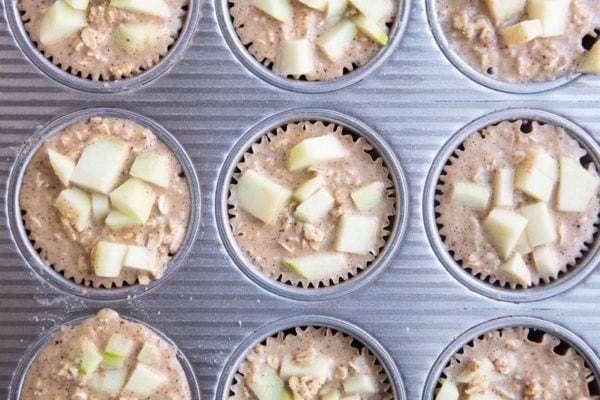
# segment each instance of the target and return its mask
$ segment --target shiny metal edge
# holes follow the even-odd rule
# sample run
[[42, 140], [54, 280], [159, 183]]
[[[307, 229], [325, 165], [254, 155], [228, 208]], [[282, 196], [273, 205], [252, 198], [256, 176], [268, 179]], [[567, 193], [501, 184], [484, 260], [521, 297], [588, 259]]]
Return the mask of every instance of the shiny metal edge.
[[[8, 389], [8, 395], [7, 400], [20, 400], [20, 395], [25, 378], [29, 369], [41, 351], [48, 345], [63, 326], [76, 326], [96, 314], [90, 314], [87, 309], [83, 315], [77, 316], [64, 323], [58, 325], [42, 335], [31, 345], [21, 359], [14, 373]], [[128, 321], [140, 324], [149, 329], [168, 344], [177, 350], [177, 358], [182, 367], [189, 385], [192, 400], [201, 400], [200, 388], [192, 365], [186, 356], [174, 342], [160, 330], [140, 320], [119, 313], [120, 317]]]
[[597, 381], [600, 381], [600, 360], [592, 348], [582, 339], [574, 333], [566, 328], [551, 321], [534, 317], [522, 316], [517, 317], [502, 317], [482, 323], [471, 328], [459, 336], [446, 347], [436, 360], [427, 378], [422, 394], [422, 400], [433, 400], [435, 397], [435, 392], [437, 385], [445, 367], [446, 367], [454, 355], [476, 338], [488, 332], [515, 327], [525, 327], [539, 330], [554, 336], [563, 341], [576, 351], [579, 355], [583, 357], [587, 365], [591, 370]]
[[20, 13], [17, 7], [18, 0], [4, 0], [4, 5], [6, 21], [13, 38], [18, 47], [32, 65], [41, 73], [54, 81], [71, 88], [77, 90], [95, 93], [114, 93], [135, 90], [152, 82], [169, 71], [182, 55], [190, 43], [196, 31], [198, 23], [201, 17], [201, 0], [189, 0], [188, 10], [184, 24], [177, 39], [167, 54], [159, 60], [157, 64], [145, 71], [129, 78], [112, 81], [96, 81], [79, 77], [65, 71], [45, 57], [32, 41], [22, 22]]
[[[49, 283], [58, 289], [72, 295], [93, 300], [110, 301], [122, 300], [141, 295], [152, 290], [171, 277], [176, 270], [182, 265], [191, 250], [200, 227], [201, 205], [201, 199], [198, 178], [191, 160], [176, 138], [154, 121], [135, 113], [125, 110], [110, 108], [91, 108], [73, 112], [55, 119], [36, 132], [25, 144], [21, 149], [10, 169], [6, 195], [6, 212], [10, 235], [14, 244], [23, 258], [41, 281]], [[19, 196], [25, 170], [31, 159], [47, 139], [58, 134], [65, 128], [79, 121], [95, 116], [121, 118], [134, 121], [150, 129], [176, 156], [186, 175], [191, 197], [190, 217], [185, 238], [181, 247], [173, 259], [162, 277], [145, 286], [137, 284], [121, 288], [102, 289], [80, 285], [62, 275], [45, 264], [31, 244], [25, 231], [19, 205]]]
[[427, 176], [425, 184], [423, 203], [423, 212], [426, 233], [436, 256], [450, 274], [457, 280], [469, 289], [480, 294], [495, 300], [513, 302], [517, 303], [539, 301], [559, 294], [574, 287], [589, 275], [596, 267], [600, 261], [600, 235], [597, 236], [593, 244], [579, 263], [553, 282], [525, 289], [514, 289], [502, 288], [483, 281], [470, 273], [460, 266], [449, 253], [441, 238], [436, 224], [434, 204], [439, 177], [449, 158], [456, 149], [470, 135], [488, 126], [496, 124], [506, 120], [516, 120], [520, 119], [537, 121], [561, 127], [585, 149], [594, 161], [597, 168], [600, 168], [600, 148], [594, 139], [585, 131], [573, 122], [559, 115], [537, 109], [518, 108], [502, 110], [488, 114], [466, 125], [449, 140], [437, 155]]
[[359, 82], [379, 68], [394, 52], [400, 43], [407, 27], [411, 8], [411, 0], [399, 0], [402, 4], [398, 5], [396, 16], [390, 32], [390, 39], [387, 45], [382, 48], [373, 59], [363, 66], [337, 79], [326, 81], [303, 81], [287, 78], [279, 75], [258, 61], [248, 50], [240, 40], [235, 30], [229, 11], [228, 0], [215, 0], [215, 6], [218, 25], [228, 47], [242, 65], [253, 74], [267, 83], [281, 89], [302, 93], [323, 93], [341, 89]]
[[[244, 134], [229, 153], [221, 169], [217, 183], [215, 201], [215, 214], [218, 232], [223, 246], [234, 263], [251, 281], [273, 294], [295, 300], [314, 301], [324, 301], [346, 295], [368, 285], [379, 277], [389, 265], [405, 237], [409, 214], [409, 205], [408, 184], [403, 169], [391, 148], [381, 139], [379, 135], [362, 121], [335, 111], [320, 109], [294, 109], [274, 115], [260, 122]], [[389, 238], [377, 257], [368, 267], [355, 276], [339, 284], [324, 288], [301, 288], [280, 282], [266, 275], [247, 258], [237, 244], [230, 227], [227, 203], [231, 177], [238, 164], [251, 145], [265, 134], [281, 126], [305, 120], [316, 120], [334, 123], [367, 140], [382, 159], [390, 174], [396, 195], [396, 203], [397, 213], [392, 224]]]
[[395, 400], [406, 400], [407, 398], [403, 380], [393, 359], [385, 349], [375, 338], [358, 326], [340, 319], [326, 316], [310, 315], [300, 315], [275, 321], [261, 327], [240, 343], [227, 360], [219, 378], [215, 396], [215, 400], [229, 400], [229, 389], [236, 373], [249, 351], [267, 338], [274, 336], [279, 332], [298, 327], [310, 326], [331, 328], [346, 334], [356, 339], [374, 355], [383, 367], [385, 372], [389, 379], [393, 395]]
[[519, 94], [527, 94], [538, 93], [552, 90], [568, 84], [578, 78], [582, 74], [575, 74], [570, 77], [562, 76], [550, 81], [525, 83], [511, 83], [492, 78], [474, 68], [463, 60], [451, 47], [448, 41], [438, 18], [437, 7], [438, 0], [426, 0], [426, 4], [427, 16], [431, 31], [439, 48], [449, 61], [465, 76], [475, 82], [490, 89], [508, 93]]

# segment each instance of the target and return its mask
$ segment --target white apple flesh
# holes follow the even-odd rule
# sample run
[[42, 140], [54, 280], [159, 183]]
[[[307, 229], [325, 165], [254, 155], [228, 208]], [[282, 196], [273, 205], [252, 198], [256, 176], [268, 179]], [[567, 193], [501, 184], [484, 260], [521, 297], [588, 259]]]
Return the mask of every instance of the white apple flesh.
[[149, 367], [144, 364], [138, 362], [130, 376], [122, 392], [134, 394], [138, 396], [147, 397], [151, 396], [159, 388], [168, 383], [168, 378], [160, 373], [154, 371]]
[[291, 5], [289, 0], [253, 0], [252, 4], [259, 9], [270, 16], [283, 23], [290, 23], [293, 19], [293, 9]]
[[326, 217], [329, 212], [334, 208], [335, 200], [328, 191], [324, 189], [321, 189], [315, 193], [298, 206], [293, 214], [294, 217], [298, 220], [305, 223], [314, 223], [319, 221]]
[[514, 171], [508, 168], [500, 168], [496, 170], [494, 177], [494, 193], [493, 202], [494, 206], [498, 207], [503, 206], [510, 207], [513, 205], [513, 201]]
[[315, 9], [322, 12], [326, 10], [327, 6], [328, 0], [297, 0], [301, 3], [307, 6], [307, 7]]
[[299, 76], [314, 72], [314, 62], [315, 56], [313, 46], [309, 40], [305, 39], [290, 39], [281, 44], [278, 60], [275, 66], [275, 71], [284, 76]]
[[166, 188], [169, 186], [170, 176], [170, 169], [168, 161], [163, 155], [156, 153], [143, 153], [136, 157], [136, 158], [130, 169], [130, 175], [161, 187]]
[[155, 194], [149, 186], [141, 180], [137, 178], [130, 178], [110, 193], [110, 200], [113, 207], [124, 214], [138, 221], [143, 224], [146, 223], [152, 211], [155, 200]]
[[49, 148], [47, 151], [50, 163], [55, 174], [60, 181], [64, 186], [68, 186], [70, 181], [71, 176], [75, 168], [75, 162], [70, 158], [55, 151]]
[[565, 34], [570, 15], [570, 8], [571, 0], [527, 0], [527, 14], [529, 19], [538, 19], [541, 21], [543, 28], [543, 32], [542, 37], [550, 37], [559, 36]]
[[121, 271], [123, 262], [127, 249], [127, 245], [103, 241], [99, 241], [95, 246], [92, 252], [92, 262], [94, 269], [96, 275], [100, 277], [114, 278], [119, 276]]
[[318, 164], [332, 162], [346, 157], [347, 153], [342, 143], [333, 135], [322, 136], [306, 139], [294, 146], [290, 151], [287, 162], [287, 168], [292, 172], [300, 170]]
[[516, 172], [514, 184], [515, 188], [535, 199], [541, 201], [549, 201], [552, 195], [556, 181], [558, 180], [558, 164], [555, 159], [542, 149], [536, 148], [528, 151], [526, 159], [519, 166]]
[[554, 242], [557, 238], [557, 233], [554, 221], [547, 204], [540, 202], [521, 207], [517, 212], [527, 219], [526, 235], [530, 246], [534, 248], [538, 246]]
[[358, 31], [356, 26], [351, 20], [343, 20], [322, 35], [318, 42], [318, 45], [321, 50], [327, 57], [331, 61], [335, 62], [344, 55], [356, 36]]
[[303, 202], [308, 198], [315, 193], [325, 185], [326, 181], [322, 176], [318, 175], [301, 184], [294, 192], [292, 197], [295, 201], [299, 202]]
[[279, 372], [282, 379], [287, 380], [292, 377], [302, 377], [306, 376], [311, 377], [323, 382], [330, 378], [334, 364], [333, 360], [329, 357], [321, 353], [317, 353], [310, 363], [305, 364], [295, 363], [291, 355], [285, 355], [282, 360], [280, 370]]
[[152, 23], [122, 23], [117, 27], [115, 34], [115, 40], [118, 46], [126, 52], [132, 54], [142, 51], [158, 42], [165, 34], [165, 29], [163, 25]]
[[324, 252], [296, 258], [286, 259], [283, 261], [284, 265], [300, 276], [311, 281], [317, 281], [342, 272], [347, 265], [347, 258], [342, 254], [334, 252]]
[[502, 258], [507, 259], [515, 248], [519, 240], [527, 225], [527, 219], [515, 212], [495, 207], [484, 221], [483, 226], [489, 236], [490, 240], [497, 250]]
[[64, 0], [73, 8], [79, 10], [87, 10], [87, 9], [89, 5], [89, 0]]
[[95, 193], [91, 193], [92, 207], [92, 214], [94, 221], [100, 221], [106, 218], [110, 211], [110, 207], [109, 200], [107, 196]]
[[166, 19], [171, 14], [167, 3], [163, 0], [111, 0], [109, 5], [112, 7], [118, 8], [136, 13], [146, 14]]
[[452, 380], [446, 379], [438, 391], [436, 395], [435, 400], [459, 400], [459, 393], [458, 389], [456, 385]]
[[76, 188], [72, 188], [70, 189], [64, 189], [59, 195], [55, 201], [54, 206], [64, 218], [66, 218], [73, 227], [79, 232], [81, 232], [89, 227], [92, 213], [92, 204], [90, 195]]
[[493, 23], [497, 26], [501, 24], [505, 21], [517, 16], [525, 11], [526, 3], [527, 0], [485, 0], [486, 5], [491, 18]]
[[371, 375], [359, 374], [346, 378], [343, 382], [344, 393], [365, 395], [367, 396], [376, 394], [378, 391], [378, 385], [376, 379]]
[[525, 287], [529, 287], [532, 283], [532, 279], [531, 274], [521, 255], [519, 253], [515, 253], [503, 264], [498, 268], [505, 273], [507, 277], [511, 279]]
[[377, 217], [371, 217], [343, 214], [338, 225], [335, 243], [335, 250], [341, 252], [365, 255], [372, 251], [376, 240], [379, 223]]
[[107, 216], [106, 215], [105, 224], [111, 229], [115, 230], [134, 227], [142, 224], [139, 220], [116, 210], [111, 210]]
[[600, 75], [600, 39], [594, 45], [588, 52], [585, 56], [580, 65], [577, 72], [588, 74]]
[[355, 206], [358, 210], [363, 211], [369, 210], [375, 207], [383, 200], [384, 196], [384, 183], [380, 181], [376, 181], [370, 183], [351, 192], [351, 197]]
[[551, 247], [547, 245], [536, 247], [533, 251], [533, 258], [537, 272], [538, 272], [539, 276], [546, 279], [551, 278], [557, 278], [560, 271], [559, 267], [560, 268], [557, 257], [554, 251]]
[[156, 251], [140, 246], [128, 245], [126, 254], [124, 258], [123, 265], [124, 267], [151, 272], [156, 272]]
[[290, 198], [292, 194], [290, 190], [276, 183], [269, 178], [253, 170], [248, 170], [241, 176], [235, 189], [235, 196], [241, 208], [265, 223], [270, 224], [279, 214]]
[[583, 168], [578, 161], [566, 156], [559, 156], [559, 163], [560, 175], [558, 187], [556, 206], [559, 211], [564, 212], [582, 212], [586, 210], [592, 199], [596, 197], [600, 183], [600, 178]]
[[287, 388], [285, 383], [275, 370], [269, 367], [265, 366], [262, 368], [253, 370], [249, 375], [248, 384], [249, 388], [258, 400], [293, 400], [294, 397], [289, 389]]
[[452, 193], [451, 197], [452, 201], [456, 202], [470, 208], [481, 210], [487, 208], [491, 194], [491, 190], [487, 186], [481, 185], [466, 181], [457, 181], [452, 186]]
[[79, 10], [72, 7], [63, 0], [57, 0], [45, 13], [40, 24], [39, 40], [44, 45], [49, 46], [57, 43], [64, 39], [71, 37], [78, 33], [81, 29], [87, 26], [87, 14], [85, 10]]
[[366, 16], [370, 19], [379, 22], [387, 14], [391, 12], [391, 3], [385, 0], [349, 0], [350, 4], [356, 8], [359, 12]]
[[95, 392], [107, 395], [113, 398], [119, 395], [125, 381], [127, 370], [124, 368], [121, 369], [105, 370], [98, 372], [89, 378], [87, 381], [88, 386]]
[[159, 349], [153, 344], [149, 342], [144, 342], [142, 348], [137, 356], [137, 360], [148, 365], [156, 365], [160, 364], [161, 356]]
[[543, 35], [543, 31], [542, 22], [538, 19], [534, 19], [532, 20], [526, 20], [502, 29], [499, 33], [505, 43], [511, 47], [521, 45]]
[[119, 369], [123, 368], [125, 359], [130, 355], [133, 349], [134, 343], [132, 340], [127, 339], [121, 335], [117, 334], [113, 334], [110, 338], [105, 348], [103, 355], [103, 361], [101, 365], [105, 369]]
[[381, 45], [384, 46], [389, 42], [389, 38], [387, 33], [379, 26], [377, 20], [370, 18], [366, 15], [360, 14], [352, 20], [359, 30], [372, 40]]
[[344, 15], [347, 9], [348, 5], [348, 0], [329, 0], [327, 5], [326, 16], [327, 19], [339, 18]]

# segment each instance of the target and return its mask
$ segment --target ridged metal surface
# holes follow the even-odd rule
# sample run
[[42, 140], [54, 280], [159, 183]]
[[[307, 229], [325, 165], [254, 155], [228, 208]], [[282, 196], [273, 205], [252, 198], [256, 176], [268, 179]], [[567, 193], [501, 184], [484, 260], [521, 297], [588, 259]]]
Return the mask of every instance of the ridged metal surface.
[[[429, 30], [423, 1], [415, 0], [404, 40], [385, 65], [367, 79], [341, 91], [316, 95], [292, 93], [273, 88], [247, 72], [226, 47], [217, 25], [212, 1], [204, 3], [198, 32], [180, 62], [162, 78], [137, 91], [120, 94], [88, 94], [67, 89], [40, 75], [25, 59], [15, 45], [3, 19], [0, 23], [0, 180], [4, 183], [19, 146], [42, 125], [59, 116], [84, 107], [110, 106], [128, 109], [153, 119], [175, 135], [192, 158], [198, 171], [204, 204], [201, 231], [190, 258], [174, 276], [151, 293], [129, 301], [110, 303], [113, 308], [154, 325], [174, 340], [194, 365], [205, 400], [214, 396], [218, 378], [229, 354], [258, 327], [286, 316], [302, 314], [323, 314], [351, 321], [375, 336], [394, 358], [405, 381], [409, 399], [419, 399], [430, 367], [452, 339], [472, 326], [492, 318], [509, 315], [529, 315], [549, 319], [567, 327], [588, 342], [597, 352], [600, 348], [600, 314], [596, 311], [600, 286], [600, 271], [595, 271], [574, 289], [548, 300], [525, 304], [500, 303], [469, 291], [449, 275], [430, 249], [423, 226], [421, 202], [425, 178], [431, 163], [446, 141], [463, 126], [488, 112], [511, 107], [532, 107], [550, 111], [573, 120], [597, 139], [600, 135], [600, 79], [591, 77], [575, 80], [570, 86], [539, 95], [513, 95], [490, 91], [467, 79], [444, 58]], [[412, 206], [407, 236], [393, 263], [376, 282], [348, 296], [325, 302], [299, 302], [272, 296], [247, 279], [227, 257], [218, 238], [214, 214], [214, 194], [218, 173], [228, 151], [243, 133], [263, 119], [281, 111], [299, 107], [329, 108], [361, 119], [382, 135], [395, 151], [407, 175]], [[42, 332], [84, 310], [95, 311], [106, 304], [70, 297], [39, 281], [18, 254], [9, 237], [3, 212], [0, 233], [0, 396], [5, 397], [9, 381], [19, 359]]]

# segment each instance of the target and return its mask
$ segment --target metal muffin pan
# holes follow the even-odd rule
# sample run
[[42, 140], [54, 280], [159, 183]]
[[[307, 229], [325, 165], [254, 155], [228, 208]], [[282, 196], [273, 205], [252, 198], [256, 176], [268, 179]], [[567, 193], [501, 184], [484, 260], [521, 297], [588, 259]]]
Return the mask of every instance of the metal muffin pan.
[[[61, 290], [71, 294], [97, 300], [122, 300], [132, 296], [139, 295], [155, 288], [172, 275], [179, 266], [183, 263], [191, 249], [200, 225], [200, 196], [198, 179], [191, 161], [181, 146], [171, 134], [155, 122], [138, 114], [123, 110], [107, 108], [92, 108], [74, 112], [54, 120], [33, 135], [22, 148], [12, 167], [8, 182], [7, 197], [7, 209], [9, 229], [16, 245], [23, 257], [40, 278], [52, 284]], [[67, 127], [77, 122], [94, 116], [128, 119], [136, 122], [149, 129], [171, 150], [178, 160], [186, 176], [191, 198], [190, 215], [185, 237], [180, 249], [170, 262], [163, 276], [147, 285], [125, 285], [121, 288], [114, 288], [110, 289], [89, 287], [75, 283], [50, 267], [42, 260], [28, 237], [23, 221], [22, 209], [19, 204], [19, 199], [22, 182], [27, 167], [31, 159], [44, 143], [48, 139], [58, 134]]]
[[[40, 353], [52, 340], [56, 334], [58, 334], [62, 326], [72, 327], [77, 325], [94, 316], [94, 314], [88, 314], [70, 320], [61, 325], [55, 327], [38, 338], [30, 347], [20, 361], [14, 374], [9, 390], [8, 400], [19, 400], [23, 385], [29, 369]], [[172, 340], [159, 330], [144, 322], [121, 314], [120, 317], [128, 321], [140, 324], [149, 329], [169, 345], [177, 350], [177, 358], [183, 369], [189, 385], [192, 400], [200, 400], [201, 398], [199, 387], [194, 371], [189, 361], [184, 354]]]
[[[204, 399], [214, 398], [226, 362], [243, 341], [263, 326], [291, 315], [325, 315], [353, 323], [373, 334], [393, 359], [404, 380], [408, 400], [420, 398], [433, 363], [449, 342], [474, 325], [506, 315], [526, 315], [553, 321], [577, 333], [597, 353], [600, 349], [600, 315], [596, 312], [600, 281], [598, 268], [567, 292], [535, 302], [500, 302], [471, 291], [448, 273], [429, 244], [423, 221], [423, 193], [428, 172], [444, 144], [464, 126], [493, 111], [511, 108], [536, 108], [566, 117], [586, 131], [596, 142], [600, 137], [600, 78], [582, 76], [573, 83], [547, 93], [514, 95], [491, 90], [466, 78], [446, 59], [429, 30], [425, 1], [412, 1], [406, 33], [386, 62], [356, 84], [337, 91], [312, 94], [281, 90], [262, 80], [245, 68], [229, 48], [217, 22], [216, 1], [202, 1], [201, 19], [192, 43], [169, 71], [149, 84], [116, 94], [75, 91], [46, 77], [17, 46], [7, 21], [0, 17], [0, 179], [4, 184], [0, 207], [7, 208], [7, 178], [23, 144], [48, 122], [82, 108], [109, 107], [132, 111], [156, 121], [175, 137], [191, 159], [200, 183], [202, 206], [199, 233], [186, 261], [166, 280], [147, 294], [110, 302], [69, 294], [40, 279], [14, 244], [8, 225], [8, 216], [2, 212], [0, 230], [0, 397], [7, 398], [10, 381], [29, 346], [45, 331], [72, 318], [108, 305], [121, 313], [148, 322], [171, 337], [190, 360]], [[216, 186], [225, 161], [242, 135], [265, 119], [296, 108], [333, 110], [362, 121], [377, 133], [403, 165], [410, 203], [405, 241], [380, 276], [371, 283], [341, 297], [322, 301], [297, 301], [271, 293], [248, 279], [230, 258], [219, 235], [215, 206]]]
[[[337, 112], [320, 109], [298, 109], [283, 112], [262, 121], [247, 132], [241, 137], [227, 157], [218, 179], [215, 200], [215, 206], [217, 225], [224, 246], [233, 261], [247, 277], [260, 286], [278, 295], [292, 299], [320, 301], [332, 299], [358, 290], [378, 278], [384, 271], [397, 251], [405, 235], [408, 220], [409, 200], [407, 182], [400, 164], [387, 144], [369, 127], [359, 120]], [[396, 203], [396, 215], [392, 217], [387, 240], [377, 257], [363, 270], [353, 277], [336, 285], [324, 288], [303, 288], [280, 282], [266, 275], [245, 256], [239, 247], [231, 230], [227, 202], [229, 197], [233, 174], [239, 163], [252, 145], [259, 141], [266, 134], [286, 125], [301, 121], [322, 121], [326, 123], [333, 123], [344, 128], [344, 132], [356, 138], [361, 137], [373, 146], [373, 153], [382, 158], [384, 166], [388, 168], [390, 178], [394, 187]]]
[[403, 381], [393, 359], [375, 338], [357, 326], [336, 318], [310, 315], [304, 315], [282, 319], [272, 323], [257, 330], [240, 344], [228, 359], [219, 380], [215, 400], [227, 400], [230, 395], [230, 387], [241, 364], [252, 349], [268, 338], [276, 336], [279, 332], [291, 330], [297, 327], [324, 327], [346, 334], [359, 342], [359, 346], [364, 346], [374, 355], [388, 377], [392, 394], [396, 400], [407, 400]]
[[600, 260], [600, 235], [596, 233], [594, 241], [577, 264], [564, 273], [559, 274], [559, 278], [550, 283], [543, 283], [538, 286], [522, 289], [515, 289], [505, 288], [485, 282], [464, 269], [449, 253], [438, 231], [435, 214], [435, 198], [440, 176], [450, 157], [455, 151], [470, 135], [490, 126], [506, 121], [524, 120], [550, 124], [563, 128], [568, 135], [574, 139], [586, 150], [590, 160], [595, 164], [597, 170], [600, 170], [600, 148], [591, 136], [575, 123], [558, 115], [540, 110], [530, 109], [507, 109], [486, 115], [468, 124], [453, 136], [445, 145], [437, 156], [430, 170], [426, 181], [423, 204], [423, 210], [426, 231], [435, 253], [450, 274], [469, 289], [495, 300], [519, 302], [536, 301], [556, 295], [575, 286], [594, 270]]
[[163, 57], [152, 67], [136, 75], [126, 79], [109, 81], [86, 79], [76, 76], [56, 65], [43, 54], [31, 39], [22, 21], [21, 13], [17, 7], [18, 0], [3, 0], [8, 25], [14, 37], [15, 42], [33, 65], [43, 74], [59, 83], [78, 90], [99, 93], [112, 93], [137, 89], [153, 81], [163, 75], [176, 63], [190, 43], [196, 31], [198, 22], [201, 16], [200, 12], [202, 0], [188, 0], [187, 13], [178, 38], [171, 46], [167, 54]]

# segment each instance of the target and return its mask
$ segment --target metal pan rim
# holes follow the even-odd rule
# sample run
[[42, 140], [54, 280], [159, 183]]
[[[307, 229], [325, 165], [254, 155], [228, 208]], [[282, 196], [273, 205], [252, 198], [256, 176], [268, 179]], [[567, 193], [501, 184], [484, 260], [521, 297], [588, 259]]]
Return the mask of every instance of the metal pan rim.
[[[167, 280], [181, 267], [191, 250], [200, 227], [201, 209], [201, 199], [199, 182], [192, 162], [184, 149], [174, 136], [156, 122], [139, 114], [121, 109], [109, 108], [86, 108], [58, 117], [41, 128], [20, 148], [10, 169], [5, 200], [8, 227], [13, 243], [26, 264], [34, 271], [37, 278], [68, 294], [86, 299], [102, 301], [118, 301], [141, 295], [154, 289]], [[76, 122], [94, 116], [121, 118], [134, 121], [150, 129], [175, 155], [186, 175], [190, 192], [190, 215], [186, 235], [181, 247], [174, 258], [170, 262], [163, 276], [146, 286], [136, 284], [121, 288], [96, 288], [78, 284], [52, 269], [44, 263], [29, 241], [23, 225], [19, 203], [19, 197], [24, 173], [31, 159], [46, 139], [60, 133], [62, 129]]]
[[423, 200], [423, 211], [426, 234], [437, 258], [449, 273], [458, 281], [468, 289], [495, 300], [518, 303], [539, 301], [557, 295], [574, 287], [586, 278], [596, 267], [600, 260], [600, 238], [596, 238], [593, 245], [573, 269], [561, 277], [548, 284], [521, 290], [502, 288], [490, 284], [474, 276], [459, 265], [449, 253], [441, 238], [436, 224], [434, 203], [436, 189], [439, 177], [448, 159], [458, 146], [470, 135], [488, 126], [508, 120], [527, 119], [552, 124], [565, 129], [566, 133], [580, 144], [594, 160], [595, 164], [600, 166], [600, 148], [593, 138], [585, 130], [566, 118], [550, 112], [536, 109], [524, 108], [512, 108], [490, 113], [471, 122], [462, 128], [450, 138], [435, 157], [426, 179]]
[[[273, 294], [295, 300], [306, 301], [324, 301], [346, 295], [368, 285], [379, 277], [386, 270], [404, 239], [408, 225], [409, 207], [408, 182], [398, 160], [389, 145], [372, 129], [360, 120], [335, 111], [320, 109], [292, 109], [264, 119], [244, 134], [229, 152], [221, 168], [217, 183], [215, 201], [215, 215], [218, 233], [222, 244], [230, 258], [246, 277], [259, 286]], [[229, 224], [227, 201], [231, 177], [237, 165], [250, 146], [266, 133], [286, 124], [304, 120], [314, 120], [335, 123], [366, 139], [383, 159], [393, 182], [397, 200], [395, 218], [385, 245], [373, 262], [356, 276], [338, 284], [325, 288], [307, 288], [295, 287], [278, 281], [268, 276], [250, 262], [237, 245]]]

